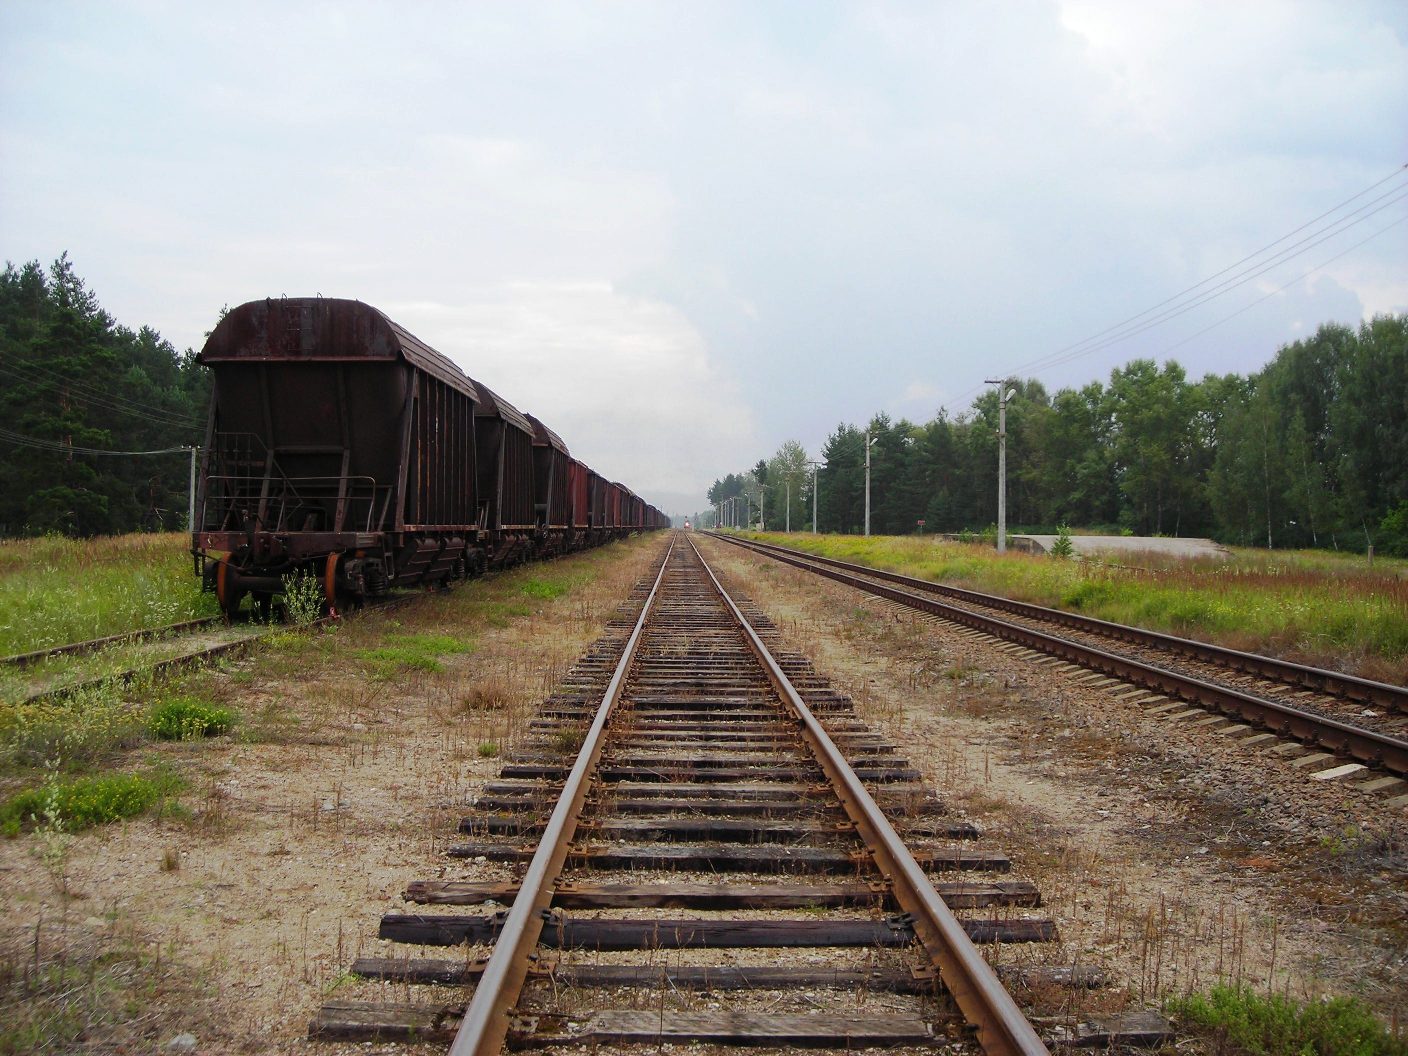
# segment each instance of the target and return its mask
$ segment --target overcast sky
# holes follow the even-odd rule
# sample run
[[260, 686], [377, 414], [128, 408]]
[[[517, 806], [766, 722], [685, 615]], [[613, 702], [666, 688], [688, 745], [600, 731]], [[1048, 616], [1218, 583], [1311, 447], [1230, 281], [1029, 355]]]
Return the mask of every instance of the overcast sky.
[[831, 429], [882, 410], [918, 421], [966, 409], [984, 378], [1023, 369], [1205, 279], [1389, 176], [1348, 208], [1388, 206], [1245, 285], [1138, 335], [1034, 372], [1051, 389], [1084, 383], [1137, 356], [1176, 357], [1191, 374], [1253, 370], [1317, 324], [1408, 310], [1408, 222], [1407, 178], [1408, 144], [1408, 4], [1228, 2], [651, 3], [180, 4], [9, 0], [0, 6], [0, 254], [16, 263], [68, 253], [103, 305], [125, 326], [153, 325], [178, 347], [199, 347], [222, 305], [278, 294], [353, 297], [376, 306], [563, 436], [576, 455], [671, 512], [701, 509], [708, 484], [796, 439], [814, 453]]

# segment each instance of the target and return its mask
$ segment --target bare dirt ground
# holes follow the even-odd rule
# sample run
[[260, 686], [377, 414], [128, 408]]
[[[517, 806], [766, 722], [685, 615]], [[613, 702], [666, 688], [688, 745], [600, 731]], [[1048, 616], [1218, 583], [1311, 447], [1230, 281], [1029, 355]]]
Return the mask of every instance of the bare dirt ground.
[[1218, 981], [1242, 982], [1303, 998], [1332, 994], [1360, 995], [1392, 1023], [1408, 1019], [1408, 817], [1372, 796], [1310, 777], [1274, 755], [1236, 746], [1230, 738], [1151, 717], [1146, 711], [997, 648], [822, 578], [710, 541], [703, 546], [739, 588], [747, 590], [797, 647], [854, 697], [863, 716], [896, 738], [943, 796], [988, 829], [985, 845], [1004, 850], [1040, 887], [1072, 961], [1107, 966], [1135, 1000], [1147, 1002]]
[[[152, 1052], [187, 1031], [202, 1053], [339, 1051], [307, 1042], [306, 1025], [327, 996], [405, 1000], [405, 988], [353, 981], [344, 974], [355, 957], [392, 954], [374, 935], [381, 913], [405, 910], [399, 892], [413, 878], [505, 879], [499, 866], [443, 858], [464, 804], [489, 777], [530, 716], [660, 551], [658, 535], [555, 564], [577, 577], [565, 594], [548, 600], [525, 593], [533, 568], [469, 585], [397, 612], [348, 622], [333, 635], [285, 641], [220, 673], [199, 676], [203, 686], [242, 715], [236, 737], [137, 750], [122, 768], [162, 761], [186, 777], [180, 810], [78, 835], [32, 834], [0, 842], [0, 987], [29, 986], [77, 1042], [50, 1051]], [[990, 831], [984, 845], [1010, 853], [1020, 873], [1037, 881], [1062, 932], [1066, 960], [1106, 966], [1136, 1002], [1226, 977], [1295, 994], [1360, 993], [1387, 1017], [1408, 1018], [1408, 870], [1404, 818], [1382, 816], [1372, 798], [1318, 783], [1272, 759], [1155, 720], [1102, 694], [816, 577], [704, 542], [736, 585], [769, 612], [790, 641], [855, 698], [863, 716], [901, 743], [937, 790]], [[408, 670], [375, 650], [426, 634], [466, 638], [474, 651], [441, 657], [442, 672]]]
[[[189, 1032], [201, 1053], [306, 1051], [306, 1026], [326, 996], [358, 988], [344, 973], [356, 956], [384, 952], [374, 934], [381, 913], [404, 906], [399, 896], [406, 883], [447, 869], [440, 853], [473, 791], [491, 776], [534, 708], [593, 639], [660, 550], [659, 535], [466, 585], [398, 610], [347, 621], [333, 635], [295, 636], [223, 671], [193, 676], [190, 683], [240, 713], [236, 735], [199, 743], [147, 746], [117, 768], [160, 762], [179, 770], [187, 783], [178, 810], [72, 835], [38, 833], [0, 842], [0, 983], [42, 995], [20, 1011], [51, 1018], [34, 1022], [32, 1046], [18, 1030], [12, 1047], [69, 1051], [53, 1039], [64, 1033], [87, 1051], [150, 1052]], [[408, 670], [376, 649], [427, 634], [470, 641], [474, 651], [444, 656], [440, 672]], [[523, 586], [548, 575], [570, 577], [569, 590], [554, 599], [540, 598]], [[466, 863], [454, 875], [489, 878], [493, 868]]]

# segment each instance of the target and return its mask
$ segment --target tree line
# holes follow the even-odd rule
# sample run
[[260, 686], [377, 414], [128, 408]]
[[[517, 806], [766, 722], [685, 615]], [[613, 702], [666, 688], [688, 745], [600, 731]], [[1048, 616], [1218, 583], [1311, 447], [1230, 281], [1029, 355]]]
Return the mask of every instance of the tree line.
[[[1208, 536], [1239, 546], [1365, 548], [1408, 555], [1408, 315], [1378, 316], [1356, 327], [1324, 324], [1311, 336], [1282, 347], [1263, 369], [1250, 375], [1211, 375], [1192, 382], [1178, 363], [1137, 359], [1112, 371], [1108, 382], [1050, 392], [1036, 379], [1013, 380], [1006, 414], [1008, 523], [1014, 530], [1055, 531], [1060, 525], [1137, 534]], [[863, 530], [865, 437], [871, 436], [872, 531], [878, 534], [983, 531], [996, 522], [999, 392], [991, 389], [953, 419], [942, 413], [923, 425], [878, 414], [864, 427], [843, 423], [826, 439], [819, 456], [820, 530], [853, 533]], [[712, 507], [735, 497], [771, 529], [782, 527], [785, 493], [792, 494], [792, 527], [810, 527], [814, 505], [808, 456], [791, 440], [774, 457], [715, 481], [707, 496]]]
[[185, 451], [151, 456], [127, 453], [196, 446], [203, 440], [211, 382], [189, 349], [181, 353], [149, 326], [134, 331], [118, 324], [85, 286], [65, 253], [46, 270], [36, 260], [17, 268], [8, 261], [0, 278], [0, 535], [16, 536], [55, 533], [83, 536], [186, 526], [190, 457]]

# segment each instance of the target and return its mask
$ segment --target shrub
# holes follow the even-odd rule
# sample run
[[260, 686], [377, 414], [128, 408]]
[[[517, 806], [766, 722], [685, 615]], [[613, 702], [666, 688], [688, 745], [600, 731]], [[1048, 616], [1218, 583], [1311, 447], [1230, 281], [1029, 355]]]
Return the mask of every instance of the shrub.
[[121, 774], [79, 779], [67, 782], [51, 781], [42, 786], [13, 796], [0, 807], [0, 829], [8, 836], [18, 835], [22, 828], [48, 824], [70, 831], [138, 815], [177, 790], [180, 782], [172, 774], [159, 773], [153, 775]]
[[162, 740], [190, 740], [227, 733], [233, 720], [230, 711], [191, 697], [177, 697], [164, 702], [153, 711], [148, 727], [153, 735]]
[[1382, 553], [1404, 557], [1408, 557], [1408, 501], [1404, 501], [1384, 516], [1379, 526], [1377, 535], [1379, 548]]
[[312, 624], [322, 617], [324, 600], [323, 589], [316, 577], [305, 573], [282, 576], [285, 603], [290, 621], [296, 625], [307, 626]]
[[1057, 534], [1049, 552], [1052, 557], [1060, 559], [1068, 559], [1073, 556], [1074, 550], [1070, 528], [1066, 525], [1060, 525], [1057, 530]]
[[1243, 1053], [1255, 1056], [1408, 1056], [1408, 1040], [1393, 1037], [1360, 1000], [1341, 997], [1318, 1002], [1302, 1003], [1275, 994], [1262, 996], [1244, 987], [1216, 985], [1204, 994], [1193, 994], [1168, 1002], [1168, 1011], [1188, 1027], [1212, 1039], [1218, 1052]]

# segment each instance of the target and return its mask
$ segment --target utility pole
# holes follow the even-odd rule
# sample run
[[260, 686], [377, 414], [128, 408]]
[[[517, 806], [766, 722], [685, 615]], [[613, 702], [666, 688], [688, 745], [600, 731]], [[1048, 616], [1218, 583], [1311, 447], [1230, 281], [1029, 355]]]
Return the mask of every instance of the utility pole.
[[1005, 445], [1006, 441], [1005, 412], [1008, 401], [1015, 395], [1015, 389], [1007, 387], [1007, 379], [986, 379], [985, 383], [998, 385], [999, 399], [999, 424], [998, 433], [999, 443], [998, 520], [996, 549], [998, 553], [1006, 553], [1006, 490], [1005, 486], [1006, 468]]
[[812, 534], [818, 534], [819, 508], [818, 471], [820, 462], [814, 460], [808, 460], [813, 469], [813, 525]]
[[766, 531], [765, 522], [765, 491], [769, 489], [767, 485], [758, 484], [759, 494], [760, 520], [759, 531]]
[[785, 480], [786, 496], [786, 504], [785, 531], [790, 535], [790, 478]]
[[195, 519], [196, 507], [197, 460], [199, 448], [192, 445], [190, 449], [190, 468], [188, 510], [188, 531], [195, 534], [196, 528], [196, 523]]
[[865, 464], [865, 506], [864, 533], [866, 537], [870, 537], [871, 511], [871, 446], [878, 441], [879, 437], [872, 438], [868, 429], [866, 433]]

